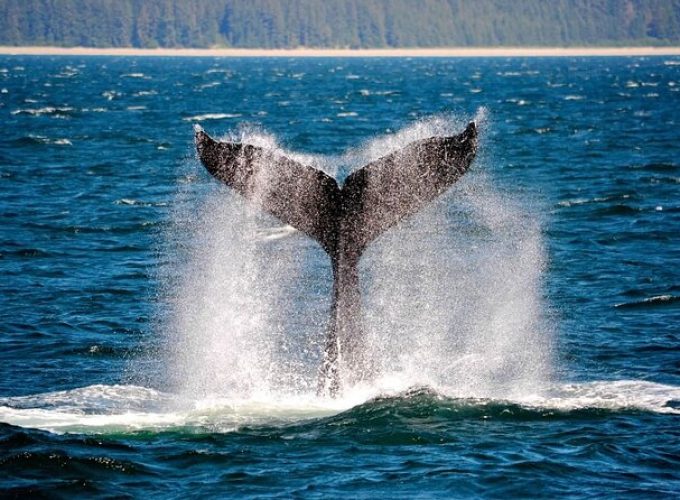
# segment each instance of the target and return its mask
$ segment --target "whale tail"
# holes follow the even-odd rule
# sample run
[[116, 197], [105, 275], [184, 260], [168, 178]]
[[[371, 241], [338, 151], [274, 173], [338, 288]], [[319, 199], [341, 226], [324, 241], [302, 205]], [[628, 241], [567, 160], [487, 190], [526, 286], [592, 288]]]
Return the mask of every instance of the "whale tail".
[[343, 365], [349, 373], [362, 373], [361, 346], [362, 341], [358, 263], [365, 248], [381, 234], [405, 218], [416, 213], [445, 191], [467, 171], [477, 152], [477, 128], [472, 121], [460, 135], [446, 137], [434, 137], [413, 142], [403, 148], [366, 165], [349, 175], [341, 188], [334, 179], [323, 172], [295, 161], [274, 151], [247, 144], [214, 141], [201, 127], [196, 127], [195, 140], [199, 158], [210, 174], [285, 223], [291, 225], [319, 243], [331, 259], [334, 280], [333, 289], [332, 315], [327, 334], [319, 381], [319, 393], [335, 395], [340, 387], [340, 369]]

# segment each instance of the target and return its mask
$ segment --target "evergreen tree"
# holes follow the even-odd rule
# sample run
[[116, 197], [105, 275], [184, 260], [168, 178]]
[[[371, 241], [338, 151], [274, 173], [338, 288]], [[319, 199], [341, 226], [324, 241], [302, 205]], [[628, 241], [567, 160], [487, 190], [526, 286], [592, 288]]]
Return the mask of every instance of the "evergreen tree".
[[285, 48], [304, 46], [349, 48], [372, 47], [518, 46], [649, 45], [680, 44], [680, 0], [486, 0], [0, 0], [0, 45], [47, 45], [109, 47], [206, 47], [215, 46]]

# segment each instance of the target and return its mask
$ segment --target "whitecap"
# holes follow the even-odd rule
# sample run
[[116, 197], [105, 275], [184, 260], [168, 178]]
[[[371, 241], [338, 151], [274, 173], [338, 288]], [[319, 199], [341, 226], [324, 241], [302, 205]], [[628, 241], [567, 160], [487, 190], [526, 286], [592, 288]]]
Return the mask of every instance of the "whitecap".
[[69, 139], [65, 138], [61, 138], [55, 139], [40, 135], [29, 134], [29, 138], [39, 143], [49, 145], [72, 145], [72, 143]]
[[602, 409], [615, 411], [636, 410], [670, 414], [680, 414], [680, 410], [671, 405], [680, 400], [680, 387], [639, 380], [615, 380], [613, 381], [598, 381], [579, 383], [565, 383], [553, 386], [541, 394], [520, 396], [513, 400], [518, 403], [525, 406], [562, 411], [571, 411], [585, 409]]
[[113, 203], [123, 205], [139, 205], [137, 204], [141, 203], [134, 199], [127, 198], [124, 198], [117, 200]]
[[[393, 90], [371, 91], [367, 89], [362, 89], [359, 91], [360, 95], [361, 95], [365, 97], [373, 95], [374, 96], [388, 96], [393, 95], [398, 93], [398, 91]], [[446, 95], [444, 94], [439, 94], [442, 95]]]
[[212, 88], [221, 85], [221, 82], [217, 81], [212, 81], [214, 82], [211, 82], [199, 85], [198, 89], [203, 89]]
[[107, 90], [109, 91], [104, 91], [101, 95], [107, 99], [109, 101], [114, 99], [123, 95], [121, 92], [114, 90]]
[[224, 119], [237, 118], [242, 116], [242, 114], [236, 113], [204, 113], [206, 114], [201, 114], [183, 118], [184, 121], [194, 121], [217, 120]]
[[34, 116], [49, 115], [58, 115], [64, 113], [68, 113], [74, 111], [75, 109], [71, 107], [65, 106], [61, 107], [47, 106], [40, 108], [25, 108], [14, 110], [10, 113], [13, 115], [17, 115], [26, 114]]

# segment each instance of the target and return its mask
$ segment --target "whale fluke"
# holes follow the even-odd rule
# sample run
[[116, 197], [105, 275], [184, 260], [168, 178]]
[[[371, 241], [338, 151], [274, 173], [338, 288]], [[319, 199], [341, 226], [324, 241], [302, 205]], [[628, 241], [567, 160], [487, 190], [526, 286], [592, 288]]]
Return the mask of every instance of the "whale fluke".
[[200, 160], [211, 174], [266, 211], [317, 241], [330, 257], [334, 276], [332, 316], [327, 333], [323, 363], [320, 370], [319, 393], [335, 396], [339, 389], [341, 367], [348, 374], [360, 377], [364, 370], [361, 345], [363, 340], [361, 322], [358, 262], [366, 246], [401, 220], [417, 212], [445, 191], [467, 171], [477, 152], [477, 128], [472, 121], [460, 135], [448, 137], [434, 137], [416, 141], [353, 172], [340, 189], [336, 180], [319, 170], [299, 163], [276, 152], [248, 144], [219, 142], [214, 140], [199, 127], [195, 129], [195, 141]]

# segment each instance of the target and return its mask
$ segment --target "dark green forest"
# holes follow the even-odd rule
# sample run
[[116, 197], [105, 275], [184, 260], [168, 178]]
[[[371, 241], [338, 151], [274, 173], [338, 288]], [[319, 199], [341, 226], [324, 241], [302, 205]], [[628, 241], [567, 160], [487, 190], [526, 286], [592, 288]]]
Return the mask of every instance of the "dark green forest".
[[276, 48], [312, 47], [351, 48], [407, 47], [668, 45], [680, 43], [680, 0], [0, 0], [0, 45], [41, 45], [107, 47], [243, 47]]

